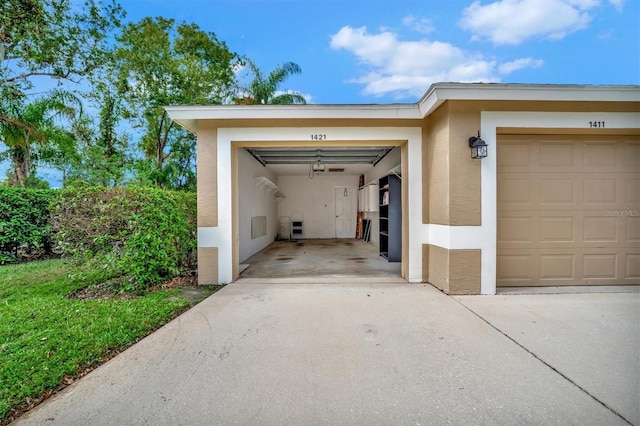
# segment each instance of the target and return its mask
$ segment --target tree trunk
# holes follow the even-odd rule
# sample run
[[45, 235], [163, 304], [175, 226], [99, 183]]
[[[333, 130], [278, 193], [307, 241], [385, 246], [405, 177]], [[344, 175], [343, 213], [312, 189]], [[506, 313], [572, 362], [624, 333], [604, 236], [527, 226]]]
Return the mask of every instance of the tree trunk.
[[12, 160], [14, 172], [13, 182], [13, 186], [25, 187], [30, 176], [31, 163], [30, 160], [30, 148], [27, 143], [25, 146], [17, 146], [12, 149]]
[[30, 174], [29, 167], [28, 163], [24, 161], [19, 161], [14, 160], [13, 164], [14, 172], [14, 186], [25, 187]]

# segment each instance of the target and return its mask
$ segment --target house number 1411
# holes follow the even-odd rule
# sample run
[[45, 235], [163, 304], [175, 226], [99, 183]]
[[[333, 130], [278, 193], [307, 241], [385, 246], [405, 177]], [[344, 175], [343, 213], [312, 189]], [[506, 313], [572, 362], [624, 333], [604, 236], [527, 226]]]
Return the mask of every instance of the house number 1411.
[[590, 121], [589, 123], [589, 127], [592, 128], [604, 128], [605, 126], [605, 122], [603, 121]]

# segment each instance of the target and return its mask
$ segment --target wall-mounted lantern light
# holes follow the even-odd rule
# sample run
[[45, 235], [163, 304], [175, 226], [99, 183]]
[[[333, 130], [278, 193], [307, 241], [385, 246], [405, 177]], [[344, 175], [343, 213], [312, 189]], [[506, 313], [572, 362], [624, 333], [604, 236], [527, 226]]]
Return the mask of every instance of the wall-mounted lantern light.
[[478, 130], [478, 136], [470, 137], [468, 141], [469, 145], [471, 149], [471, 158], [475, 159], [479, 159], [487, 157], [488, 150], [486, 144], [480, 137], [480, 133]]

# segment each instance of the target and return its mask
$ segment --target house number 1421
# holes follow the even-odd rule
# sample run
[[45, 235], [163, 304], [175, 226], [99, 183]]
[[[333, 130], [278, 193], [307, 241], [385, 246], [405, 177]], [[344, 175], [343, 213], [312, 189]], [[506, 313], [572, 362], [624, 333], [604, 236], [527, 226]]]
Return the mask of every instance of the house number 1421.
[[312, 141], [318, 141], [327, 140], [327, 138], [326, 134], [311, 134], [310, 136]]

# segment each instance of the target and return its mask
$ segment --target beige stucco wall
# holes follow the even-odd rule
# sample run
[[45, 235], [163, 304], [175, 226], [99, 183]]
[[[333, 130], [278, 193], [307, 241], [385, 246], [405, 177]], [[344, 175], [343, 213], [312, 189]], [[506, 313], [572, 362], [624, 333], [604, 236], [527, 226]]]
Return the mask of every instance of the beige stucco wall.
[[429, 117], [428, 126], [426, 132], [427, 156], [423, 155], [423, 196], [423, 220], [428, 219], [423, 223], [449, 224], [449, 139], [448, 106], [446, 103]]
[[468, 144], [469, 137], [475, 136], [480, 128], [480, 110], [478, 104], [446, 102], [428, 118], [427, 125], [423, 130], [423, 203], [423, 223], [428, 223], [457, 226], [476, 226], [481, 224], [481, 189], [480, 171], [481, 161], [471, 159]]
[[449, 294], [455, 294], [459, 295], [468, 294], [480, 294], [481, 290], [481, 250], [449, 250]]
[[218, 247], [198, 247], [197, 253], [198, 269], [198, 284], [203, 285], [218, 284], [219, 282], [218, 267]]
[[200, 227], [214, 227], [218, 226], [218, 206], [217, 202], [218, 198], [217, 192], [218, 188], [217, 181], [217, 129], [210, 124], [203, 122], [199, 122], [197, 136], [197, 225]]
[[469, 137], [476, 136], [480, 128], [480, 110], [472, 105], [461, 104], [454, 102], [450, 102], [449, 109], [449, 197], [449, 225], [456, 226], [481, 226], [481, 160], [475, 160], [471, 158], [468, 142]]
[[434, 245], [425, 244], [423, 247], [423, 276], [425, 281], [430, 283], [447, 294], [457, 295], [472, 294], [480, 294], [481, 290], [481, 250], [450, 250]]
[[430, 283], [446, 293], [449, 294], [450, 290], [449, 285], [449, 250], [435, 245], [428, 245], [428, 271], [429, 283]]

